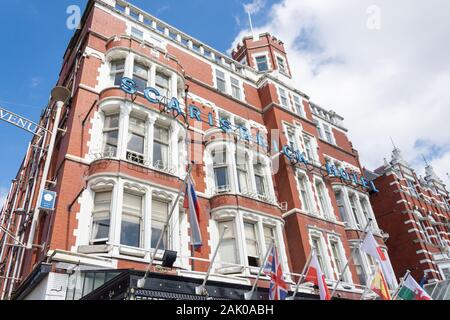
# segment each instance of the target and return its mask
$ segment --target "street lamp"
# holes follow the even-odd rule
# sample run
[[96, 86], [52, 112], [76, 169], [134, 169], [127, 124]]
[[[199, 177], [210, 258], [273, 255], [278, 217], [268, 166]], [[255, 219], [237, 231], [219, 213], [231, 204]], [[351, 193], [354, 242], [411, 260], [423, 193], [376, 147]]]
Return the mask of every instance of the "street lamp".
[[39, 221], [40, 209], [39, 207], [42, 200], [43, 191], [45, 190], [46, 184], [48, 177], [48, 173], [52, 158], [55, 143], [59, 127], [59, 125], [62, 108], [68, 100], [72, 93], [65, 87], [57, 86], [51, 92], [51, 101], [56, 102], [56, 115], [51, 135], [50, 143], [48, 148], [47, 155], [42, 176], [39, 191], [37, 202], [34, 209], [32, 222], [27, 244], [27, 249], [32, 249], [37, 225], [38, 221]]

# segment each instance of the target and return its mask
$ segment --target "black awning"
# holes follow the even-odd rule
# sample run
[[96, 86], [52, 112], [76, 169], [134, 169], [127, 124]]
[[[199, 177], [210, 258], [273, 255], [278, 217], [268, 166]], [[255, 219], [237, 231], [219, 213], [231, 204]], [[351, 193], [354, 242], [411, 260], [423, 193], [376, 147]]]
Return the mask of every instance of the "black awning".
[[[122, 270], [120, 274], [88, 294], [81, 299], [84, 300], [149, 300], [153, 299], [172, 300], [244, 300], [244, 293], [251, 291], [251, 286], [215, 281], [208, 281], [206, 287], [209, 297], [203, 296], [195, 294], [195, 288], [201, 284], [203, 280], [187, 277], [169, 274], [159, 273], [150, 273], [145, 284], [144, 288], [137, 288], [137, 281], [144, 276], [144, 272], [132, 270]], [[254, 298], [260, 300], [268, 300], [268, 288], [259, 288], [255, 293]], [[319, 296], [310, 294], [298, 293], [295, 300], [317, 300]], [[103, 272], [117, 273], [119, 270], [103, 270]], [[294, 294], [290, 291], [290, 295]]]

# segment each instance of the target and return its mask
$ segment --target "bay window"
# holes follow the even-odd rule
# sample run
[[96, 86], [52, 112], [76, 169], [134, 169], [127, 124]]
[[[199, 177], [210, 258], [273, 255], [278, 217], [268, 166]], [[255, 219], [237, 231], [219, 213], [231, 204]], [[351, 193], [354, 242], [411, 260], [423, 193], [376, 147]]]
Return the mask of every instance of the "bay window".
[[113, 157], [117, 156], [118, 141], [119, 127], [119, 114], [105, 115], [105, 121], [103, 131], [103, 153], [107, 156]]
[[229, 263], [233, 264], [237, 264], [239, 260], [238, 257], [238, 252], [236, 242], [236, 237], [234, 224], [234, 220], [227, 221], [222, 221], [218, 223], [219, 234], [221, 235], [226, 225], [228, 227], [224, 234], [224, 237], [219, 249], [219, 254], [221, 262]]
[[[169, 212], [169, 203], [165, 202], [154, 199], [152, 202], [151, 225], [151, 248], [156, 248], [158, 240], [159, 240], [166, 224]], [[163, 236], [162, 241], [158, 249], [168, 249], [168, 231], [167, 229]]]
[[153, 159], [153, 166], [159, 169], [163, 169], [168, 167], [169, 147], [169, 129], [159, 125], [155, 124], [154, 128]]
[[247, 254], [248, 265], [251, 266], [256, 267], [260, 266], [260, 247], [258, 241], [257, 233], [256, 228], [256, 224], [248, 222], [244, 222], [244, 229], [245, 239]]
[[236, 155], [236, 165], [238, 181], [239, 192], [242, 193], [248, 193], [250, 190], [250, 188], [248, 176], [248, 167], [247, 169], [248, 158], [246, 154], [240, 154], [239, 151]]
[[111, 62], [111, 71], [110, 73], [111, 81], [114, 85], [115, 86], [120, 86], [122, 78], [124, 77], [125, 69], [125, 59], [119, 59]]
[[224, 192], [229, 191], [229, 178], [228, 174], [227, 153], [225, 147], [213, 151], [212, 155], [213, 159], [213, 165], [216, 188], [217, 192]]
[[167, 98], [168, 99], [169, 99], [170, 87], [170, 81], [171, 81], [170, 77], [165, 74], [160, 72], [156, 72], [155, 85], [158, 90], [162, 96]]
[[112, 191], [108, 191], [104, 192], [96, 192], [94, 199], [94, 205], [92, 213], [92, 220], [91, 241], [90, 239], [91, 244], [106, 244], [109, 239], [110, 226], [111, 206]]
[[340, 218], [342, 222], [343, 222], [347, 225], [350, 223], [347, 210], [345, 205], [343, 191], [338, 189], [336, 189], [335, 191], [334, 189], [336, 201]]
[[350, 203], [352, 212], [356, 223], [356, 227], [360, 229], [362, 226], [361, 220], [359, 216], [359, 211], [357, 205], [357, 201], [356, 196], [357, 195], [353, 194], [349, 196]]
[[140, 248], [142, 245], [143, 223], [142, 225], [143, 217], [143, 197], [140, 195], [138, 195], [125, 191], [123, 195], [122, 219], [121, 232], [121, 244], [132, 247]]
[[362, 212], [364, 219], [363, 223], [364, 225], [367, 224], [367, 223], [371, 217], [370, 216], [369, 210], [367, 202], [367, 200], [361, 197], [360, 198], [360, 203], [362, 211]]
[[254, 165], [254, 172], [256, 185], [256, 189], [258, 196], [263, 197], [267, 197], [267, 189], [266, 178], [264, 170], [264, 165], [259, 162]]
[[128, 160], [142, 164], [144, 163], [145, 141], [145, 121], [139, 118], [132, 116], [130, 116], [129, 124], [129, 128], [127, 148], [127, 158]]
[[356, 248], [351, 248], [353, 260], [353, 262], [359, 281], [360, 284], [364, 286], [367, 284], [367, 274], [365, 269], [364, 266], [360, 249], [358, 247]]
[[264, 236], [264, 240], [266, 248], [267, 251], [270, 246], [271, 246], [273, 242], [276, 242], [275, 234], [275, 230], [274, 228], [270, 226], [264, 225], [263, 228]]
[[133, 71], [133, 79], [136, 83], [137, 90], [142, 93], [147, 86], [149, 77], [149, 68], [145, 65], [137, 61], [134, 62]]

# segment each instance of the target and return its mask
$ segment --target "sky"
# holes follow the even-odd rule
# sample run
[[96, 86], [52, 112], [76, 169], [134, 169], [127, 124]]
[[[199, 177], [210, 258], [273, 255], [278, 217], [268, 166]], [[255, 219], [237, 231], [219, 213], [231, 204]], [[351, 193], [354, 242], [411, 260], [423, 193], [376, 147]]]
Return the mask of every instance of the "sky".
[[[132, 0], [135, 5], [222, 52], [228, 52], [245, 35], [250, 34], [247, 12], [252, 14], [255, 32], [269, 32], [284, 41], [297, 88], [309, 95], [312, 101], [327, 109], [333, 109], [345, 118], [345, 125], [349, 130], [349, 137], [358, 151], [364, 166], [373, 170], [382, 164], [384, 158], [390, 159], [392, 148], [391, 138], [402, 151], [405, 159], [422, 175], [424, 164], [423, 155], [433, 165], [438, 175], [448, 184], [450, 180], [445, 174], [450, 171], [450, 36], [450, 2], [438, 0], [419, 1], [401, 0], [243, 0], [220, 1], [216, 0], [164, 1]], [[74, 31], [67, 27], [68, 9], [72, 4], [84, 9], [87, 0], [16, 0], [4, 2], [0, 16], [0, 29], [3, 50], [0, 50], [0, 65], [4, 75], [0, 81], [0, 106], [36, 121], [47, 102], [52, 88], [56, 82], [65, 49]], [[0, 161], [0, 202], [7, 192], [11, 180], [15, 177], [31, 138], [29, 134], [1, 121], [0, 130], [3, 146]]]

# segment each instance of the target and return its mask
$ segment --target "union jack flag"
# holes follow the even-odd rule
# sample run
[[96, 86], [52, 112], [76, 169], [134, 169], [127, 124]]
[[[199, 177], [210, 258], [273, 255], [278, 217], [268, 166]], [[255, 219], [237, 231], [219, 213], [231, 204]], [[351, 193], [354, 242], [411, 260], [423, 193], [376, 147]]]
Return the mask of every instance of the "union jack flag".
[[288, 292], [288, 287], [284, 279], [282, 267], [279, 260], [278, 255], [277, 249], [275, 245], [273, 245], [265, 266], [264, 269], [264, 273], [269, 276], [271, 280], [270, 284], [269, 293], [269, 300], [285, 300]]

